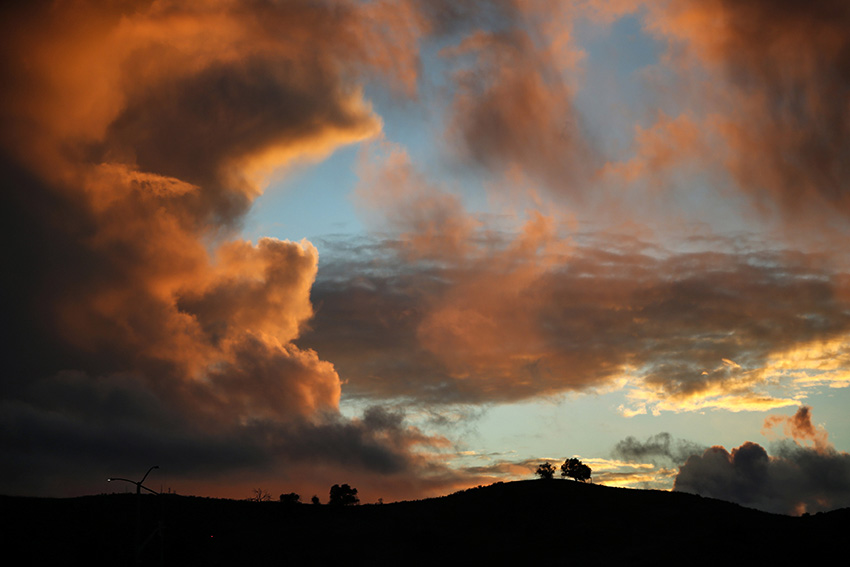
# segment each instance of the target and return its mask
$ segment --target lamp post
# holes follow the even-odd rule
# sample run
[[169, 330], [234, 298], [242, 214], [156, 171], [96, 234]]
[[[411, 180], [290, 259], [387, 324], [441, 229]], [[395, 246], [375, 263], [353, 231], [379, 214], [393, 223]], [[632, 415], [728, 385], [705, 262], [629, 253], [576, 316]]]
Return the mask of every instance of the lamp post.
[[150, 467], [140, 481], [134, 481], [120, 477], [111, 477], [107, 478], [107, 482], [118, 481], [123, 481], [136, 485], [136, 493], [137, 497], [135, 534], [134, 538], [135, 550], [135, 562], [137, 565], [141, 564], [141, 548], [143, 545], [140, 541], [141, 505], [141, 490], [143, 489], [151, 493], [159, 495], [159, 493], [143, 485], [143, 483], [152, 470], [160, 468], [155, 465]]

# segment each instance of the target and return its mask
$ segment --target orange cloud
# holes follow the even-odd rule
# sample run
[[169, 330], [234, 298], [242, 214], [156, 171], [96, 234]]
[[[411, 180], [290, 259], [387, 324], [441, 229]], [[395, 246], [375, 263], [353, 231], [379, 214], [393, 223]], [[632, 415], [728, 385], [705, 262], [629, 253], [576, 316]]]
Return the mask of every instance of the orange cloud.
[[569, 71], [573, 71], [580, 56], [569, 40], [570, 19], [550, 2], [517, 3], [515, 16], [504, 31], [494, 32], [479, 30], [470, 33], [460, 44], [443, 50], [441, 55], [456, 66], [454, 77], [457, 86], [447, 133], [450, 142], [461, 151], [464, 158], [499, 175], [516, 168], [556, 194], [581, 194], [583, 183], [592, 172], [595, 153], [583, 131], [580, 118], [572, 104], [574, 88], [568, 82]]
[[815, 426], [811, 421], [811, 407], [802, 405], [792, 417], [780, 416], [768, 416], [765, 420], [762, 432], [764, 434], [778, 425], [782, 424], [785, 435], [790, 437], [796, 441], [807, 441], [812, 443], [816, 451], [823, 454], [833, 447], [828, 440], [828, 434], [825, 429]]
[[339, 455], [285, 443], [292, 435], [327, 447], [348, 447], [351, 466], [388, 475], [408, 473], [420, 447], [440, 447], [441, 440], [402, 426], [346, 421], [337, 413], [342, 383], [332, 363], [296, 343], [314, 312], [310, 297], [319, 257], [313, 245], [262, 238], [255, 243], [232, 239], [239, 223], [271, 172], [295, 160], [320, 158], [340, 146], [376, 135], [382, 124], [362, 95], [363, 77], [379, 77], [400, 93], [413, 97], [418, 73], [418, 37], [429, 25], [412, 2], [212, 1], [187, 4], [173, 1], [105, 3], [83, 0], [79, 2], [42, 2], [3, 8], [3, 44], [0, 162], [9, 197], [1, 220], [16, 240], [3, 283], [2, 306], [9, 340], [4, 342], [3, 432], [28, 430], [25, 443], [3, 436], [5, 470], [1, 479], [5, 491], [31, 493], [50, 489], [58, 469], [81, 481], [65, 490], [76, 491], [92, 477], [90, 467], [124, 467], [140, 458], [168, 458], [178, 475], [221, 473], [248, 466], [278, 474], [312, 459], [340, 463]]
[[[341, 256], [327, 243], [335, 268], [326, 281], [318, 280], [312, 295], [322, 306], [303, 341], [330, 357], [348, 380], [348, 391], [370, 396], [416, 396], [433, 402], [508, 401], [572, 390], [625, 388], [631, 401], [621, 410], [626, 414], [713, 409], [756, 411], [798, 405], [797, 382], [779, 371], [775, 359], [799, 345], [833, 340], [842, 345], [850, 322], [844, 313], [843, 298], [835, 293], [838, 274], [804, 254], [746, 251], [676, 254], [623, 235], [570, 233], [556, 216], [530, 212], [518, 231], [497, 230], [415, 172], [403, 153], [394, 153], [384, 164], [368, 171], [369, 199], [390, 206], [389, 233], [346, 248]], [[733, 249], [741, 244], [717, 238], [713, 243]], [[395, 226], [393, 218], [418, 219]]]
[[[200, 384], [208, 372], [239, 363], [244, 349], [267, 353], [271, 362], [284, 359], [316, 377], [319, 401], [301, 396], [308, 408], [336, 408], [340, 387], [332, 367], [323, 368], [291, 344], [312, 312], [309, 296], [318, 256], [312, 245], [263, 240], [256, 244], [225, 241], [229, 231], [260, 190], [255, 169], [278, 167], [293, 159], [326, 153], [338, 146], [376, 134], [381, 125], [352, 80], [352, 69], [400, 78], [407, 92], [415, 82], [419, 20], [411, 5], [337, 3], [332, 6], [305, 2], [204, 2], [187, 5], [165, 1], [102, 8], [97, 3], [42, 5], [12, 10], [5, 41], [13, 56], [4, 67], [4, 117], [13, 117], [0, 142], [16, 168], [11, 175], [22, 185], [12, 204], [24, 212], [12, 225], [37, 239], [42, 265], [25, 277], [33, 303], [20, 310], [36, 309], [42, 317], [31, 326], [86, 352], [110, 351], [131, 356], [131, 367], [165, 362], [175, 367], [173, 379]], [[48, 247], [47, 238], [62, 240], [61, 250]], [[61, 290], [51, 291], [52, 282], [62, 280]], [[319, 49], [314, 43], [316, 36], [327, 39]], [[297, 388], [310, 390], [309, 379]]]
[[715, 78], [715, 89], [707, 88], [707, 111], [711, 113], [726, 144], [726, 163], [742, 187], [755, 194], [765, 207], [777, 202], [788, 216], [797, 217], [808, 211], [821, 214], [835, 209], [846, 215], [850, 208], [846, 181], [850, 175], [845, 157], [850, 147], [850, 110], [846, 101], [850, 83], [850, 42], [845, 31], [850, 23], [850, 8], [844, 2], [830, 0], [802, 3], [791, 1], [736, 2], [732, 0], [675, 0], [645, 4], [645, 23], [650, 30], [683, 46], [689, 58], [681, 62], [697, 62]]
[[850, 8], [840, 0], [821, 0], [803, 3], [792, 0], [739, 2], [735, 0], [575, 0], [571, 4], [577, 16], [608, 24], [628, 15], [640, 18], [644, 30], [669, 44], [659, 67], [657, 93], [668, 100], [672, 94], [678, 113], [682, 107], [700, 126], [700, 137], [686, 136], [681, 145], [665, 143], [674, 134], [661, 123], [649, 130], [637, 130], [635, 141], [638, 156], [624, 164], [608, 164], [606, 171], [613, 169], [629, 178], [659, 172], [648, 165], [666, 166], [695, 159], [713, 171], [726, 170], [765, 214], [781, 213], [797, 227], [803, 222], [822, 227], [824, 217], [845, 217], [850, 210], [850, 198], [846, 181], [850, 176], [846, 156], [850, 150], [850, 108], [846, 102], [850, 84], [850, 41], [844, 31], [850, 24]]
[[384, 142], [371, 146], [361, 157], [358, 174], [360, 178], [357, 191], [358, 202], [365, 214], [369, 216], [378, 230], [388, 230], [399, 234], [399, 242], [406, 257], [413, 261], [424, 259], [452, 259], [472, 253], [474, 247], [475, 231], [481, 224], [465, 212], [459, 196], [429, 182], [413, 165], [408, 154], [403, 148]]
[[669, 172], [673, 168], [690, 160], [699, 159], [707, 153], [705, 134], [700, 125], [687, 115], [681, 115], [675, 118], [670, 118], [662, 113], [654, 125], [645, 129], [636, 124], [634, 140], [636, 156], [625, 163], [607, 163], [602, 172], [619, 176], [627, 182], [634, 182], [638, 180], [657, 177]]

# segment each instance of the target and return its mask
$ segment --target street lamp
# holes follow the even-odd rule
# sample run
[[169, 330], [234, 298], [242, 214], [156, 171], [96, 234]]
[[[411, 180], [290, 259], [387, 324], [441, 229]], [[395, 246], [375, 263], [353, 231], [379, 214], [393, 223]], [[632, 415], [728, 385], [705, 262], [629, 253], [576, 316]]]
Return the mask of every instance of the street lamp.
[[[134, 539], [135, 547], [135, 564], [141, 564], [141, 548], [150, 540], [150, 536], [144, 543], [140, 542], [141, 505], [141, 490], [143, 489], [151, 493], [159, 495], [159, 493], [143, 485], [143, 483], [152, 470], [160, 468], [156, 465], [149, 468], [140, 481], [134, 481], [120, 477], [111, 477], [107, 478], [107, 482], [118, 481], [124, 481], [135, 485], [137, 498], [135, 535]], [[156, 528], [155, 532], [161, 528]], [[152, 532], [151, 537], [154, 536]]]

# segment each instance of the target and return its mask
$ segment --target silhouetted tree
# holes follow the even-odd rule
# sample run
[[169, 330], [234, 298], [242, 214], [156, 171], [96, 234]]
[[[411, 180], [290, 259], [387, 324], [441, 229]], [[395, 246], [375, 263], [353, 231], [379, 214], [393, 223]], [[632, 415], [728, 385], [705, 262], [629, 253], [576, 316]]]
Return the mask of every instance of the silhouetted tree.
[[317, 495], [313, 495], [311, 499], [311, 503], [314, 505], [318, 505], [320, 504], [320, 500], [318, 496]]
[[571, 458], [566, 460], [561, 466], [561, 476], [573, 478], [575, 480], [585, 482], [591, 478], [591, 468], [583, 463], [577, 458]]
[[540, 478], [545, 480], [549, 480], [553, 479], [556, 470], [549, 462], [540, 464], [535, 472]]
[[280, 494], [280, 501], [282, 504], [289, 505], [300, 504], [300, 495], [293, 493], [286, 494]]
[[357, 496], [357, 488], [351, 488], [348, 484], [338, 485], [334, 484], [330, 490], [330, 495], [329, 504], [334, 505], [352, 505], [359, 504], [359, 499]]
[[272, 500], [271, 494], [267, 491], [261, 488], [253, 488], [253, 495], [248, 499], [256, 502], [263, 502]]

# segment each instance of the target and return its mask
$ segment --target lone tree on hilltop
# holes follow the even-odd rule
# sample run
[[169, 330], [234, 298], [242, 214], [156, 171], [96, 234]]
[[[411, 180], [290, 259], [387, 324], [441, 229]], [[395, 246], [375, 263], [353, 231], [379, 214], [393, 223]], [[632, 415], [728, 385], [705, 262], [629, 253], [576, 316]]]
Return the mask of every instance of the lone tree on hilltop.
[[545, 480], [549, 480], [553, 479], [556, 470], [549, 462], [540, 464], [535, 472], [536, 475]]
[[359, 504], [359, 499], [357, 496], [357, 488], [352, 488], [347, 484], [340, 485], [334, 484], [330, 490], [330, 495], [329, 504], [342, 506], [347, 505], [354, 505]]
[[261, 488], [254, 488], [252, 491], [252, 496], [248, 499], [255, 502], [262, 502], [271, 501], [272, 497], [269, 492]]
[[561, 476], [572, 478], [577, 481], [585, 482], [591, 478], [592, 471], [590, 467], [584, 464], [578, 458], [571, 458], [566, 460], [561, 466]]

